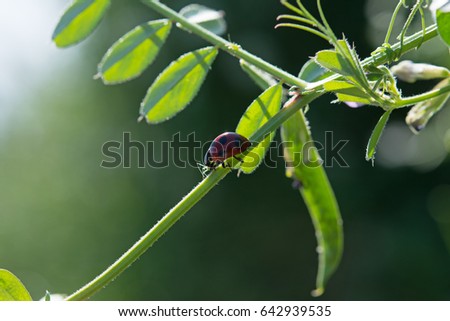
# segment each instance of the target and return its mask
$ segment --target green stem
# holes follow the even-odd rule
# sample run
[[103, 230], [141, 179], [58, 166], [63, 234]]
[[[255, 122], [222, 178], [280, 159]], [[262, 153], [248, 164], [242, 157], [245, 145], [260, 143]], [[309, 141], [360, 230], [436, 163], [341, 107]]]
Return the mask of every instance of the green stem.
[[215, 170], [206, 178], [201, 182], [173, 208], [138, 241], [114, 263], [110, 266], [93, 280], [71, 295], [66, 298], [66, 300], [83, 300], [87, 299], [104, 287], [118, 276], [122, 272], [127, 268], [161, 237], [165, 232], [202, 198], [222, 179], [226, 176], [230, 169]]
[[[429, 25], [425, 30], [425, 32], [421, 30], [408, 37], [404, 38], [403, 49], [400, 42], [398, 42], [391, 46], [391, 47], [396, 57], [400, 52], [403, 54], [411, 50], [415, 49], [423, 43], [437, 36], [438, 35], [437, 24]], [[384, 64], [390, 62], [390, 56], [386, 52], [380, 51], [372, 56], [367, 58], [362, 61], [362, 66], [375, 65], [379, 65]]]
[[[436, 23], [426, 28], [425, 33], [422, 30], [404, 39], [403, 48], [401, 46], [400, 41], [391, 46], [392, 54], [388, 54], [386, 51], [382, 50], [361, 61], [362, 67], [371, 65], [378, 66], [390, 62], [390, 57], [397, 56], [400, 52], [403, 54], [411, 50], [416, 48], [425, 42], [437, 36], [438, 34], [437, 27]], [[328, 82], [336, 79], [342, 76], [338, 74], [335, 74], [331, 76], [319, 81], [310, 84], [305, 90], [309, 92], [323, 89], [323, 85]]]
[[[127, 268], [149, 248], [176, 222], [199, 201], [219, 182], [232, 170], [228, 168], [217, 168], [201, 182], [174, 207], [138, 241], [114, 263], [93, 280], [77, 291], [66, 298], [66, 300], [85, 300], [107, 285]], [[227, 41], [207, 31], [203, 28], [190, 22], [159, 2], [150, 0], [144, 0], [144, 3], [163, 15], [181, 24], [185, 28], [224, 50], [271, 74], [285, 82], [303, 88], [309, 84], [249, 53], [238, 46]], [[285, 105], [279, 112], [260, 128], [248, 139], [258, 142], [262, 140], [267, 133], [275, 130], [301, 108], [305, 106], [324, 93], [318, 90], [293, 101], [289, 105]], [[419, 100], [431, 98], [450, 90], [450, 85], [421, 95], [408, 98], [404, 100], [407, 104], [412, 104]], [[362, 61], [363, 65], [374, 64], [382, 64], [388, 61], [388, 56], [384, 51]], [[420, 42], [423, 35], [419, 33], [405, 39], [403, 50], [411, 50]], [[434, 25], [427, 28], [423, 42], [437, 35], [437, 29]], [[399, 51], [399, 45], [395, 44], [392, 48]], [[328, 76], [327, 81], [335, 78]]]
[[283, 19], [293, 20], [299, 22], [306, 24], [308, 24], [314, 27], [317, 25], [312, 21], [306, 18], [300, 17], [293, 15], [286, 14], [282, 14], [277, 17], [277, 21]]
[[[65, 299], [69, 301], [76, 300], [86, 300], [98, 291], [102, 289], [112, 281], [135, 261], [148, 249], [175, 223], [189, 210], [198, 202], [217, 184], [232, 170], [220, 167], [213, 171], [190, 192], [140, 239], [114, 263], [110, 266], [93, 280]], [[255, 132], [249, 139], [257, 142], [261, 141], [268, 132], [275, 131], [285, 121], [301, 108], [305, 106], [321, 94], [316, 93], [304, 96], [300, 99], [296, 100], [291, 104], [282, 109], [273, 117]]]
[[191, 32], [232, 55], [242, 59], [255, 66], [269, 73], [280, 80], [286, 83], [304, 89], [308, 84], [306, 81], [302, 80], [295, 76], [277, 67], [254, 55], [243, 49], [238, 45], [228, 41], [203, 28], [197, 24], [191, 22], [173, 10], [156, 0], [142, 0], [143, 3], [162, 15], [171, 20], [178, 23]]
[[315, 35], [323, 39], [328, 42], [330, 41], [329, 37], [317, 30], [306, 26], [292, 23], [280, 23], [276, 25], [275, 28], [276, 29], [280, 27], [288, 27], [305, 31]]
[[287, 8], [292, 11], [296, 13], [300, 16], [306, 17], [306, 15], [301, 9], [296, 7], [288, 2], [288, 0], [281, 0], [280, 3]]
[[433, 98], [434, 98], [447, 93], [450, 92], [450, 85], [447, 85], [447, 86], [433, 90], [430, 91], [425, 93], [413, 96], [404, 98], [397, 104], [395, 108], [400, 108], [416, 104], [423, 101]]
[[249, 139], [252, 141], [259, 142], [269, 133], [277, 129], [287, 120], [295, 113], [301, 108], [305, 106], [322, 95], [320, 91], [303, 96], [299, 99], [293, 100], [291, 104], [285, 104], [283, 108], [255, 132]]
[[391, 18], [390, 22], [385, 38], [384, 43], [389, 43], [389, 42], [396, 18], [399, 11], [402, 6], [402, 1], [400, 0], [395, 9]]

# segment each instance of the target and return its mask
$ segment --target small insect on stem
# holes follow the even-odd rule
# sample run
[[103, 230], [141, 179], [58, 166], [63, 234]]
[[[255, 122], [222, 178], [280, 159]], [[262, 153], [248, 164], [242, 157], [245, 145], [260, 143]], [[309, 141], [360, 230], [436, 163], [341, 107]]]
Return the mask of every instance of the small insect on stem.
[[205, 178], [208, 172], [215, 169], [220, 166], [226, 168], [228, 165], [224, 162], [228, 159], [232, 157], [241, 162], [244, 161], [236, 155], [238, 155], [246, 151], [251, 145], [250, 141], [242, 135], [232, 132], [225, 132], [216, 137], [212, 142], [205, 155], [203, 164], [198, 164], [199, 170]]

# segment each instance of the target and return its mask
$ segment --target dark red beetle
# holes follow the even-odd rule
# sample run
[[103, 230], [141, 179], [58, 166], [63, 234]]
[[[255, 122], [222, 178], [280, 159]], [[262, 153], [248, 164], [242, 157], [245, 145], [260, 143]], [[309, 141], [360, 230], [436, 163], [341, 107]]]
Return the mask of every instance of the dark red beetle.
[[221, 165], [224, 166], [224, 161], [232, 156], [240, 161], [243, 161], [235, 156], [240, 154], [247, 150], [251, 145], [250, 141], [242, 135], [232, 132], [225, 132], [216, 137], [212, 142], [208, 150], [205, 155], [204, 160], [204, 165], [206, 168], [206, 170], [215, 168]]

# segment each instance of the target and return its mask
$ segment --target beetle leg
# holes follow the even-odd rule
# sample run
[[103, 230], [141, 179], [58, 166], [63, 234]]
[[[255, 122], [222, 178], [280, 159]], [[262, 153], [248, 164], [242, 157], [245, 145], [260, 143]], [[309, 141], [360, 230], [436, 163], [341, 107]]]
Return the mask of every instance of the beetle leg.
[[243, 163], [243, 160], [240, 158], [234, 155], [233, 157], [240, 162]]
[[203, 179], [206, 178], [207, 174], [207, 173], [209, 170], [209, 168], [203, 164], [199, 163], [197, 163], [197, 166], [199, 170], [202, 175]]

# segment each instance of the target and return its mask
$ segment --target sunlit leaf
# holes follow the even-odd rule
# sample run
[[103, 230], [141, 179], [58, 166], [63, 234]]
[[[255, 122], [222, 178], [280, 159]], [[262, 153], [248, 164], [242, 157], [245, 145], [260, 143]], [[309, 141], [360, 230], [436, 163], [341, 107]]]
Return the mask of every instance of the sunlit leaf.
[[225, 34], [227, 26], [224, 17], [224, 12], [211, 9], [205, 6], [200, 5], [196, 4], [191, 4], [180, 10], [180, 14], [192, 23], [195, 23], [199, 25], [213, 33], [220, 35]]
[[341, 55], [334, 50], [323, 50], [316, 53], [315, 59], [316, 63], [325, 68], [341, 75], [347, 76], [351, 76], [353, 73], [351, 66]]
[[351, 66], [352, 73], [352, 77], [356, 78], [357, 84], [364, 87], [368, 85], [367, 79], [365, 73], [358, 57], [355, 49], [352, 47], [350, 45], [346, 39], [342, 39], [337, 41], [338, 44], [343, 51], [343, 54], [345, 58], [346, 63]]
[[343, 102], [353, 108], [362, 106], [363, 105], [371, 104], [371, 98], [359, 87], [351, 83], [344, 81], [339, 81], [335, 80], [333, 81], [329, 81], [324, 84], [324, 89], [327, 91], [334, 92], [339, 100], [337, 101]]
[[350, 47], [350, 46], [346, 40], [338, 40], [338, 43], [340, 51], [334, 50], [323, 50], [318, 52], [315, 57], [316, 63], [327, 69], [343, 76], [349, 81], [363, 88], [368, 88], [368, 82], [354, 49]]
[[365, 105], [369, 105], [373, 102], [370, 99], [361, 97], [359, 96], [348, 95], [346, 94], [336, 93], [336, 95], [338, 99], [338, 101], [345, 102], [352, 102]]
[[447, 45], [448, 46], [450, 46], [450, 4], [446, 4], [440, 8], [436, 11], [436, 20], [438, 27], [438, 31], [441, 37]]
[[0, 301], [33, 301], [29, 293], [25, 287], [19, 279], [9, 271], [0, 268]]
[[[253, 101], [242, 116], [236, 129], [236, 132], [245, 137], [250, 137], [265, 123], [278, 112], [281, 106], [282, 94], [282, 87], [280, 83], [267, 89], [257, 98]], [[247, 174], [252, 173], [260, 164], [263, 160], [266, 153], [273, 139], [275, 132], [272, 132], [267, 136], [256, 146], [251, 146], [253, 147], [249, 153], [244, 157], [240, 169], [243, 172]]]
[[120, 83], [137, 77], [153, 62], [166, 40], [171, 28], [171, 21], [164, 19], [163, 20], [151, 21], [138, 26], [119, 39], [106, 53], [98, 67], [99, 74], [105, 84], [109, 84]]
[[110, 5], [110, 0], [75, 0], [66, 10], [60, 19], [54, 31], [52, 38], [55, 43], [58, 47], [67, 47], [80, 42], [90, 35], [98, 25]]
[[154, 124], [162, 122], [171, 118], [184, 109], [190, 103], [197, 93], [201, 86], [218, 52], [217, 48], [211, 47], [206, 47], [183, 55], [169, 65], [157, 78], [149, 89], [144, 99], [141, 104], [141, 109], [140, 114], [150, 123]]
[[366, 153], [366, 157], [365, 157], [367, 161], [372, 160], [372, 162], [374, 161], [376, 149], [378, 143], [384, 129], [389, 118], [391, 111], [386, 111], [381, 117], [375, 127], [372, 133], [367, 146]]
[[266, 72], [252, 65], [241, 59], [240, 61], [240, 65], [241, 67], [254, 82], [263, 90], [267, 89], [267, 88], [276, 84], [278, 84], [277, 83], [276, 79]]
[[311, 293], [315, 296], [321, 295], [324, 291], [327, 282], [338, 266], [340, 262], [343, 250], [343, 236], [342, 221], [339, 208], [333, 191], [323, 167], [321, 158], [311, 136], [303, 111], [300, 110], [285, 122], [281, 128], [281, 135], [284, 147], [284, 155], [286, 163], [286, 176], [294, 180], [293, 186], [298, 188], [305, 202], [314, 225], [318, 245], [317, 250], [319, 259], [319, 263], [316, 281], [316, 289]]

